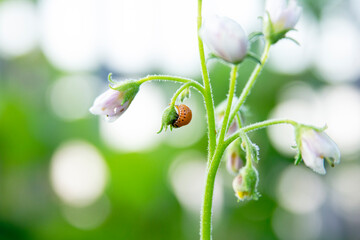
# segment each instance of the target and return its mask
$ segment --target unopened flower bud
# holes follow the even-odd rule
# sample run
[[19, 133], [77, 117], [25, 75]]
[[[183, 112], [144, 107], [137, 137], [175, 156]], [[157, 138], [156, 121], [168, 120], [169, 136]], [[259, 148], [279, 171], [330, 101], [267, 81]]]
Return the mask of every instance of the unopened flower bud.
[[256, 200], [258, 199], [260, 195], [257, 190], [258, 181], [259, 179], [257, 170], [251, 165], [247, 165], [241, 169], [239, 174], [234, 178], [232, 185], [235, 192], [235, 196], [240, 200]]
[[119, 83], [114, 86], [106, 91], [96, 98], [93, 104], [89, 110], [92, 114], [99, 115], [105, 115], [107, 121], [114, 121], [122, 115], [128, 108], [139, 90], [140, 85], [134, 81], [127, 81], [125, 82]]
[[190, 89], [189, 87], [185, 89], [181, 92], [181, 93], [179, 97], [181, 102], [183, 102], [185, 99], [190, 98], [191, 92], [190, 94]]
[[324, 165], [324, 158], [333, 168], [335, 164], [340, 164], [340, 152], [336, 144], [326, 133], [321, 130], [316, 130], [310, 127], [306, 126], [300, 126], [296, 131], [296, 139], [301, 156], [306, 166], [310, 168], [314, 171], [320, 174], [325, 174], [326, 172]]
[[164, 111], [162, 117], [162, 122], [161, 129], [157, 132], [160, 133], [164, 128], [166, 132], [168, 126], [170, 126], [170, 129], [172, 129], [172, 125], [176, 120], [178, 118], [178, 114], [174, 106], [168, 106]]
[[202, 39], [210, 49], [213, 54], [229, 63], [238, 64], [246, 57], [248, 49], [248, 40], [246, 35], [244, 31], [240, 25], [231, 19], [225, 17], [213, 16], [206, 19], [199, 33]]
[[264, 16], [265, 21], [264, 28], [264, 32], [265, 36], [271, 43], [275, 43], [281, 39], [284, 38], [286, 33], [294, 28], [300, 17], [301, 11], [301, 7], [298, 6], [295, 0], [267, 0], [266, 5], [266, 16]]
[[243, 167], [243, 160], [242, 160], [240, 155], [241, 151], [241, 141], [240, 139], [236, 139], [226, 150], [226, 167], [229, 173], [233, 175], [237, 175], [242, 167]]
[[[225, 113], [225, 112], [227, 105], [227, 99], [226, 99], [220, 103], [216, 108], [215, 110], [216, 124], [216, 128], [218, 132], [221, 127]], [[230, 135], [236, 132], [239, 128], [239, 127], [235, 118], [229, 127], [229, 128], [227, 132], [227, 135]], [[232, 103], [232, 107], [234, 107], [236, 105], [237, 101], [237, 97], [234, 96], [233, 99]], [[242, 115], [241, 113], [241, 117], [242, 119]]]

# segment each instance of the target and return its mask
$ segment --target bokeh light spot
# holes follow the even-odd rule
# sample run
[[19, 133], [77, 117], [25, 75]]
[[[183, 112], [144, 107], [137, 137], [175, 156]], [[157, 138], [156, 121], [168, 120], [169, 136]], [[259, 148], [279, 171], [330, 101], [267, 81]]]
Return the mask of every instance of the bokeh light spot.
[[360, 222], [360, 192], [358, 191], [360, 183], [360, 165], [349, 164], [351, 165], [340, 165], [333, 174], [330, 182], [332, 187], [332, 194], [333, 202], [332, 200], [334, 210], [338, 213], [343, 217], [359, 226]]
[[14, 57], [25, 54], [32, 50], [37, 44], [38, 38], [38, 20], [36, 16], [37, 15], [35, 7], [33, 3], [29, 1], [15, 0], [17, 1], [2, 1], [0, 4], [0, 51], [3, 57]]
[[290, 166], [283, 172], [282, 172], [277, 190], [277, 195], [279, 200], [279, 204], [289, 211], [296, 213], [309, 213], [314, 211], [318, 209], [323, 203], [325, 199], [326, 194], [324, 189], [324, 185], [321, 180], [319, 176], [314, 173], [309, 169], [297, 166]]
[[101, 196], [105, 187], [108, 173], [106, 163], [95, 147], [84, 141], [69, 141], [59, 147], [54, 154], [51, 161], [50, 174], [52, 187], [60, 199], [71, 206], [79, 206], [77, 207], [87, 206], [94, 202], [97, 198]]
[[320, 96], [324, 102], [323, 106], [325, 110], [325, 118], [327, 121], [329, 135], [333, 138], [338, 145], [342, 153], [350, 155], [355, 154], [360, 150], [360, 93], [359, 89], [349, 86], [338, 86], [336, 87], [330, 87], [324, 88]]
[[220, 1], [214, 0], [209, 0], [204, 6], [204, 11], [203, 15], [206, 17], [208, 15], [214, 15], [214, 14], [222, 16], [226, 16], [234, 20], [240, 24], [244, 29], [247, 34], [249, 34], [254, 31], [259, 31], [261, 27], [261, 20], [256, 17], [263, 15], [263, 5], [262, 1], [258, 0], [246, 1], [248, 0], [224, 0]]
[[79, 0], [75, 1], [67, 0], [42, 0], [40, 3], [42, 30], [41, 46], [44, 53], [53, 65], [61, 69], [68, 71], [81, 71], [92, 70], [98, 66], [98, 56], [99, 36], [98, 32], [100, 20], [99, 22], [98, 12], [100, 1], [95, 1]]
[[99, 80], [95, 77], [90, 75], [69, 75], [71, 76], [62, 77], [56, 80], [50, 90], [50, 102], [52, 109], [57, 116], [63, 119], [68, 121], [75, 120], [85, 117], [89, 114], [89, 108], [96, 96], [95, 89], [97, 88]]
[[346, 16], [336, 15], [326, 16], [321, 25], [319, 43], [317, 47], [316, 62], [316, 66], [319, 73], [323, 76], [326, 81], [332, 82], [353, 81], [357, 80], [360, 74], [360, 50], [360, 45], [358, 44], [360, 40], [360, 34], [359, 27], [355, 25], [353, 21]]
[[293, 38], [300, 43], [301, 46], [296, 45], [293, 41], [285, 39], [280, 41], [272, 47], [271, 52], [269, 59], [269, 65], [275, 70], [282, 73], [293, 74], [297, 74], [302, 72], [312, 65], [315, 55], [318, 30], [316, 21], [309, 15], [302, 15], [299, 22], [296, 26], [297, 31], [291, 31], [286, 35]]
[[[169, 176], [171, 185], [174, 192], [181, 205], [186, 209], [190, 211], [198, 214], [201, 207], [204, 186], [204, 182], [206, 170], [206, 166], [205, 157], [198, 153], [189, 151], [191, 152], [186, 152], [181, 155], [177, 157], [171, 166], [169, 172]], [[219, 216], [221, 212], [223, 203], [223, 192], [222, 177], [220, 173], [218, 173], [215, 182], [213, 201], [213, 212], [215, 216]]]
[[319, 239], [323, 227], [323, 223], [320, 215], [316, 212], [312, 212], [307, 214], [295, 215], [285, 211], [282, 209], [278, 208], [274, 213], [272, 221], [272, 225], [275, 233], [278, 238], [282, 240], [296, 240], [315, 239]]
[[[338, 86], [328, 87], [315, 92], [304, 84], [296, 83], [284, 88], [284, 91], [279, 95], [282, 95], [280, 103], [275, 107], [270, 115], [270, 118], [283, 118], [292, 119], [301, 123], [322, 127], [326, 124], [328, 128], [326, 132], [338, 145], [342, 154], [350, 155], [357, 153], [360, 149], [360, 91], [355, 88], [348, 86]], [[289, 126], [280, 125], [274, 126], [268, 128], [269, 137], [275, 148], [282, 153], [290, 156], [295, 152], [290, 148], [295, 145], [294, 136], [294, 132], [293, 128]]]
[[72, 225], [77, 228], [87, 230], [93, 229], [100, 226], [105, 220], [108, 216], [110, 212], [110, 202], [106, 197], [102, 197], [92, 204], [88, 206], [84, 207], [80, 207], [62, 206], [62, 212], [66, 220]]

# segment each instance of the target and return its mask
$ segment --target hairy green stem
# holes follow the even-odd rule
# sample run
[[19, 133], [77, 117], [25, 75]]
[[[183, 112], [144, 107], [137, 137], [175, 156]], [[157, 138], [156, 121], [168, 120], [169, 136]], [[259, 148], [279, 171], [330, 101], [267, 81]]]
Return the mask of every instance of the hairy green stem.
[[242, 128], [242, 123], [240, 113], [238, 113], [237, 115], [236, 113], [236, 117], [237, 123], [239, 128]]
[[232, 105], [232, 101], [234, 96], [236, 81], [238, 65], [234, 65], [232, 68], [230, 75], [230, 82], [228, 98], [227, 106], [225, 112], [222, 124], [218, 142], [220, 143], [221, 142], [224, 140], [227, 128], [227, 127], [229, 124], [229, 117]]
[[244, 131], [240, 131], [239, 133], [239, 137], [241, 137], [241, 139], [245, 142], [246, 150], [246, 165], [244, 166], [248, 167], [251, 167], [252, 165], [251, 148], [251, 142], [249, 138]]
[[235, 107], [231, 113], [230, 118], [230, 123], [232, 122], [236, 114], [239, 110], [245, 101], [249, 94], [256, 81], [256, 80], [264, 65], [268, 57], [269, 52], [271, 45], [270, 41], [266, 41], [263, 53], [261, 59], [261, 64], [257, 64], [256, 68], [253, 71], [249, 79], [241, 93], [241, 94]]
[[171, 100], [171, 101], [170, 105], [174, 106], [177, 98], [178, 98], [178, 97], [182, 92], [184, 90], [189, 87], [193, 85], [193, 83], [191, 82], [189, 82], [185, 84], [176, 91]]
[[187, 78], [179, 77], [164, 75], [150, 75], [146, 77], [138, 80], [136, 81], [141, 84], [146, 82], [149, 81], [157, 80], [174, 82], [181, 83], [191, 83], [191, 86], [198, 90], [204, 97], [205, 99], [205, 91], [203, 86], [199, 83], [192, 79]]
[[224, 116], [218, 140], [218, 144], [216, 148], [214, 156], [208, 166], [207, 173], [205, 189], [201, 214], [201, 229], [200, 231], [202, 240], [211, 240], [212, 211], [213, 193], [214, 187], [214, 183], [216, 175], [224, 149], [222, 147], [224, 140], [227, 128], [230, 113], [234, 94], [235, 90], [236, 80], [238, 66], [234, 65], [231, 72], [228, 98], [227, 107]]
[[289, 124], [294, 126], [295, 127], [299, 125], [300, 124], [295, 121], [287, 119], [275, 119], [273, 120], [268, 120], [256, 123], [240, 128], [237, 132], [233, 134], [225, 140], [225, 145], [227, 146], [233, 141], [242, 136], [240, 134], [253, 131], [261, 129], [272, 125], [283, 124]]
[[[209, 152], [208, 157], [208, 162], [212, 157], [215, 149], [216, 143], [215, 117], [214, 110], [214, 105], [210, 81], [206, 64], [205, 57], [204, 49], [202, 40], [198, 34], [198, 44], [200, 59], [201, 65], [201, 69], [204, 85], [204, 98], [207, 116], [208, 128], [208, 140], [209, 144], [208, 148]], [[197, 29], [198, 33], [201, 27], [202, 23], [202, 0], [198, 0], [198, 10], [197, 25]]]

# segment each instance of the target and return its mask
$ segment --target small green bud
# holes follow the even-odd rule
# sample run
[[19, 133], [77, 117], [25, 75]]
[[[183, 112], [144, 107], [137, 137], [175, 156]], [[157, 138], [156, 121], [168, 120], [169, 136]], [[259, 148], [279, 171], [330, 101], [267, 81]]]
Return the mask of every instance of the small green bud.
[[165, 131], [166, 131], [168, 126], [170, 126], [170, 130], [172, 130], [172, 125], [176, 120], [178, 118], [178, 114], [174, 106], [168, 106], [164, 111], [162, 117], [162, 123], [161, 128], [158, 132], [158, 135], [165, 127]]
[[185, 89], [181, 92], [181, 93], [179, 97], [180, 97], [180, 101], [183, 102], [185, 99], [190, 98], [191, 93], [190, 92], [190, 87], [189, 87]]
[[241, 201], [246, 200], [257, 200], [260, 196], [260, 195], [257, 190], [257, 187], [259, 179], [257, 170], [251, 165], [247, 165], [241, 169], [239, 174], [234, 178], [233, 183], [233, 188], [235, 192], [235, 196]]

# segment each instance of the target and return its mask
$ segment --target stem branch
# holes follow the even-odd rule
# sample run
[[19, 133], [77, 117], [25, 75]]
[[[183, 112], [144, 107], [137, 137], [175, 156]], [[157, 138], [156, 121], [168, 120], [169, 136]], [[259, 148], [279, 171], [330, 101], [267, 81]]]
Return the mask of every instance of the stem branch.
[[236, 114], [239, 110], [242, 105], [245, 101], [255, 83], [257, 78], [263, 67], [268, 57], [269, 52], [271, 44], [269, 41], [266, 41], [264, 50], [261, 59], [261, 64], [257, 64], [256, 68], [253, 71], [249, 79], [241, 93], [241, 94], [235, 107], [231, 113], [230, 118], [230, 123], [232, 122]]
[[276, 119], [272, 120], [268, 120], [252, 124], [244, 127], [240, 129], [235, 133], [226, 139], [224, 143], [227, 146], [233, 141], [240, 137], [242, 132], [244, 133], [253, 131], [261, 129], [272, 125], [283, 124], [289, 124], [294, 126], [295, 127], [299, 125], [300, 124], [295, 121], [287, 119]]
[[191, 83], [191, 86], [198, 90], [204, 97], [205, 92], [204, 87], [199, 83], [192, 79], [187, 78], [179, 77], [164, 75], [150, 75], [146, 77], [138, 80], [136, 81], [141, 84], [146, 82], [155, 80], [168, 81], [180, 83]]
[[[198, 34], [198, 45], [201, 65], [201, 69], [204, 85], [204, 98], [207, 115], [208, 127], [208, 139], [209, 143], [208, 150], [209, 148], [208, 163], [213, 155], [215, 149], [216, 143], [215, 119], [214, 109], [214, 105], [211, 88], [210, 81], [206, 64], [203, 44], [202, 40]], [[197, 26], [197, 30], [199, 33], [202, 23], [202, 0], [198, 0], [198, 9]]]
[[174, 106], [177, 98], [178, 98], [178, 97], [182, 92], [184, 90], [189, 87], [193, 85], [193, 83], [191, 82], [189, 82], [185, 84], [176, 91], [171, 100], [171, 101], [170, 105]]
[[214, 185], [216, 175], [220, 162], [223, 153], [225, 149], [223, 145], [228, 123], [233, 98], [235, 90], [237, 72], [238, 66], [234, 65], [231, 72], [230, 83], [227, 106], [223, 120], [217, 146], [213, 157], [211, 161], [208, 166], [207, 173], [205, 190], [201, 214], [201, 229], [200, 231], [202, 240], [211, 240], [211, 224], [213, 195]]

